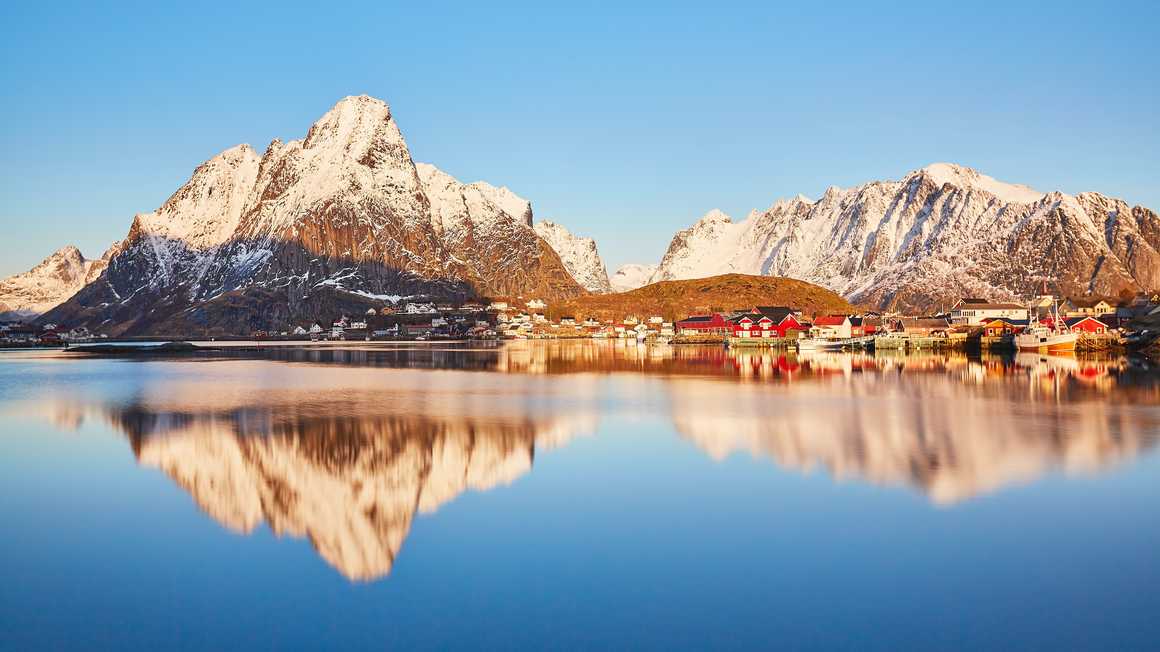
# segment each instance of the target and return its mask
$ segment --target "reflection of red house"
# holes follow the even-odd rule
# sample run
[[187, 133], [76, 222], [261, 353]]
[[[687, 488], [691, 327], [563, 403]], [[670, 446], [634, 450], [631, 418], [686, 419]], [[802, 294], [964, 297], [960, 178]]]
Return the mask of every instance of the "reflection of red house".
[[677, 322], [676, 326], [679, 334], [719, 335], [730, 335], [734, 326], [719, 313], [714, 313], [710, 315], [693, 315]]
[[1064, 320], [1068, 328], [1073, 331], [1091, 334], [1106, 334], [1109, 330], [1108, 325], [1101, 321], [1091, 316], [1073, 318]]

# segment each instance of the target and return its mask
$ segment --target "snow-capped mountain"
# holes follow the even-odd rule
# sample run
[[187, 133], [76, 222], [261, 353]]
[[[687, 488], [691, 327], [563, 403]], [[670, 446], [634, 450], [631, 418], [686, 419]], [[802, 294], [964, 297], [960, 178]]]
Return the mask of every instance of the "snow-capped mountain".
[[972, 169], [950, 164], [935, 164], [909, 174], [900, 181], [879, 181], [844, 190], [831, 186], [817, 202], [801, 196], [777, 202], [737, 223], [719, 211], [711, 211], [693, 226], [677, 233], [651, 281], [702, 277], [731, 272], [795, 277], [831, 288], [853, 301], [880, 307], [921, 310], [947, 307], [962, 295], [1009, 299], [1035, 292], [1046, 282], [1050, 289], [1061, 294], [1113, 294], [1124, 288], [1160, 288], [1160, 219], [1154, 211], [1092, 192], [1071, 196], [1059, 192], [1041, 193], [1024, 186], [999, 182]]
[[69, 245], [53, 253], [29, 271], [11, 276], [0, 281], [0, 314], [12, 317], [31, 317], [45, 312], [64, 302], [87, 284], [98, 277], [105, 268], [112, 250], [108, 251], [99, 259], [86, 259], [77, 247]]
[[583, 293], [554, 250], [533, 231], [531, 205], [508, 190], [483, 183], [463, 184], [432, 166], [415, 164], [386, 103], [361, 95], [343, 99], [313, 125], [303, 140], [273, 141], [261, 156], [246, 144], [230, 148], [198, 167], [192, 178], [157, 210], [136, 216], [127, 237], [109, 263], [108, 272], [53, 315], [58, 321], [103, 327], [116, 333], [179, 332], [210, 327], [237, 332], [284, 326], [292, 319], [313, 318], [350, 300], [423, 293], [447, 297], [529, 295], [551, 300]]
[[624, 264], [610, 277], [610, 284], [614, 292], [623, 292], [632, 290], [646, 285], [657, 270], [658, 265]]
[[598, 252], [596, 242], [591, 238], [574, 235], [561, 225], [547, 220], [542, 220], [534, 225], [535, 232], [548, 243], [559, 255], [566, 269], [579, 284], [591, 292], [607, 293], [612, 291], [606, 268]]

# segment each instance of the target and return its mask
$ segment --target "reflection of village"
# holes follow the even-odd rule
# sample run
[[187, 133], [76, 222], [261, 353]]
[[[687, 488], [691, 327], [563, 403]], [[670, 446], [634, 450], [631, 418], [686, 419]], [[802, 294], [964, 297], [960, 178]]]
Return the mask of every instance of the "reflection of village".
[[848, 352], [798, 351], [748, 347], [690, 346], [631, 346], [614, 343], [531, 342], [507, 345], [497, 350], [496, 368], [508, 372], [547, 374], [595, 372], [638, 372], [682, 376], [726, 377], [743, 381], [773, 383], [813, 382], [821, 379], [900, 375], [941, 374], [961, 385], [982, 387], [994, 384], [1021, 388], [1027, 395], [1084, 394], [1117, 394], [1125, 399], [1160, 402], [1160, 369], [1146, 359], [1099, 353], [1066, 356], [1031, 353], [970, 353], [954, 350]]
[[[291, 364], [270, 376], [267, 360], [235, 364], [214, 388], [199, 379], [171, 377], [128, 400], [76, 400], [48, 405], [57, 424], [78, 426], [87, 418], [109, 423], [127, 435], [140, 464], [159, 469], [192, 495], [201, 509], [231, 530], [248, 534], [264, 524], [277, 534], [307, 538], [326, 561], [350, 579], [367, 580], [388, 575], [418, 514], [434, 512], [467, 490], [482, 491], [509, 484], [531, 471], [537, 453], [563, 446], [578, 435], [607, 430], [618, 416], [661, 419], [714, 460], [741, 453], [801, 473], [821, 469], [836, 480], [915, 488], [937, 504], [947, 504], [1033, 480], [1054, 469], [1085, 473], [1131, 458], [1155, 445], [1160, 429], [1160, 391], [1154, 370], [1140, 370], [1124, 359], [1093, 360], [945, 355], [784, 354], [717, 347], [671, 347], [663, 357], [647, 347], [588, 342], [532, 342], [472, 352], [513, 375], [498, 384], [492, 374], [428, 372]], [[1113, 400], [1087, 398], [1117, 386]], [[644, 371], [605, 380], [603, 372]], [[258, 377], [278, 380], [268, 387], [254, 387]]]

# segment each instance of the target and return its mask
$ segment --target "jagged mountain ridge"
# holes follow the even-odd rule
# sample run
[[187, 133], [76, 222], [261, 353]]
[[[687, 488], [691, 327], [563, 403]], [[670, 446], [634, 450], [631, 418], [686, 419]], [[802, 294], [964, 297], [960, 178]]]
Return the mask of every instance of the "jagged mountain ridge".
[[32, 317], [43, 313], [65, 301], [90, 282], [98, 278], [107, 265], [111, 250], [107, 251], [98, 259], [86, 259], [77, 247], [69, 245], [56, 251], [28, 271], [0, 280], [0, 316], [21, 317]]
[[1038, 291], [1045, 281], [1056, 294], [1115, 294], [1118, 290], [1160, 287], [1160, 219], [1153, 211], [1096, 193], [1040, 193], [1026, 187], [1000, 182], [971, 169], [949, 164], [935, 164], [909, 174], [900, 181], [878, 181], [844, 190], [832, 186], [817, 202], [801, 196], [777, 202], [764, 211], [753, 211], [744, 221], [734, 222], [721, 211], [712, 211], [691, 227], [676, 234], [650, 282], [701, 277], [732, 272], [800, 278], [833, 289], [852, 301], [881, 308], [924, 311], [945, 308], [962, 295], [1015, 299]]
[[606, 268], [599, 254], [595, 240], [591, 238], [574, 235], [560, 224], [547, 220], [542, 220], [534, 225], [535, 232], [556, 251], [568, 271], [577, 282], [590, 292], [601, 293], [608, 293], [613, 291]]
[[554, 250], [532, 229], [531, 205], [508, 190], [484, 183], [462, 184], [434, 167], [415, 164], [386, 103], [366, 96], [344, 98], [314, 124], [303, 140], [273, 141], [261, 156], [246, 144], [230, 148], [198, 167], [191, 179], [157, 210], [136, 216], [126, 238], [116, 249], [105, 274], [52, 314], [57, 321], [100, 327], [117, 335], [212, 330], [243, 333], [259, 328], [284, 328], [290, 320], [315, 318], [319, 312], [344, 307], [354, 301], [410, 294], [428, 294], [457, 298], [497, 295], [530, 295], [552, 300], [584, 293]]

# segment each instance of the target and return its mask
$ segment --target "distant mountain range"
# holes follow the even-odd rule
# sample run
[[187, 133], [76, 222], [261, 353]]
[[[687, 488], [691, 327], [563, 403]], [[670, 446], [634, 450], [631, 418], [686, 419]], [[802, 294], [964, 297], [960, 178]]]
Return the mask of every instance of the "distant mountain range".
[[855, 303], [881, 308], [921, 311], [947, 308], [962, 295], [1009, 299], [1039, 292], [1044, 284], [1059, 295], [1114, 294], [1123, 289], [1152, 289], [1160, 287], [1160, 220], [1154, 211], [1092, 192], [1072, 196], [1057, 192], [1043, 194], [1026, 187], [999, 182], [974, 170], [950, 164], [935, 164], [911, 173], [899, 181], [879, 181], [844, 190], [832, 186], [816, 202], [802, 196], [778, 201], [765, 211], [755, 211], [738, 223], [719, 211], [711, 211], [691, 227], [677, 233], [649, 282], [702, 277], [731, 272], [793, 277], [831, 288]]
[[782, 200], [737, 222], [716, 209], [673, 237], [660, 263], [624, 265], [609, 276], [594, 241], [551, 221], [534, 222], [532, 204], [508, 189], [481, 182], [465, 184], [432, 165], [414, 162], [387, 104], [363, 95], [343, 99], [313, 125], [302, 140], [272, 142], [262, 154], [243, 144], [209, 159], [157, 210], [135, 216], [125, 238], [98, 260], [88, 261], [73, 247], [62, 249], [32, 270], [0, 281], [0, 313], [25, 316], [43, 313], [42, 320], [98, 328], [111, 334], [249, 333], [364, 307], [402, 296], [423, 295], [445, 298], [536, 297], [556, 303], [591, 293], [624, 292], [652, 283], [738, 273], [800, 279], [829, 288], [857, 305], [922, 312], [946, 308], [962, 294], [1009, 300], [1047, 288], [1057, 294], [1076, 295], [1160, 288], [1160, 219], [1154, 211], [1092, 192], [1072, 196], [1000, 182], [969, 168], [936, 163], [895, 181], [876, 181], [845, 190], [833, 186], [815, 201], [802, 196]]
[[69, 245], [53, 253], [29, 271], [0, 280], [0, 318], [7, 319], [29, 318], [40, 314], [64, 302], [89, 283], [97, 279], [107, 266], [110, 251], [97, 259], [86, 259], [77, 247]]

